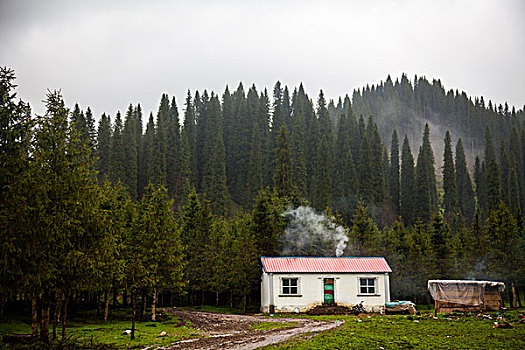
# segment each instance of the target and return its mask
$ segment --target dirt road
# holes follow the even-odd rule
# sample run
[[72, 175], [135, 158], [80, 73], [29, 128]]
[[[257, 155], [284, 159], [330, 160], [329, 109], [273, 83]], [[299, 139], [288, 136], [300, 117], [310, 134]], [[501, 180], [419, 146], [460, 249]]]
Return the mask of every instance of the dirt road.
[[[199, 329], [204, 336], [200, 338], [191, 339], [178, 342], [168, 346], [157, 348], [161, 349], [234, 349], [241, 350], [255, 349], [259, 347], [284, 341], [292, 337], [303, 334], [313, 332], [319, 332], [334, 328], [342, 324], [344, 321], [335, 321], [329, 322], [298, 318], [297, 319], [223, 314], [207, 312], [172, 309], [167, 311], [176, 315], [183, 319], [192, 322], [192, 328]], [[293, 323], [293, 325], [281, 328], [262, 330], [253, 330], [253, 326], [262, 322]]]

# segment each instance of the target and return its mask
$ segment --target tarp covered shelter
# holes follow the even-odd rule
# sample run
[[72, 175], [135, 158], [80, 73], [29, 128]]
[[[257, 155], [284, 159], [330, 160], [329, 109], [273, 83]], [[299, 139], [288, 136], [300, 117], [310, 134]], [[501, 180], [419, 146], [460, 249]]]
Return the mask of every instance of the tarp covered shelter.
[[460, 280], [428, 280], [428, 290], [435, 301], [436, 313], [441, 312], [466, 311], [485, 310], [499, 310], [502, 305], [502, 301], [501, 292], [504, 288], [504, 282], [484, 281]]

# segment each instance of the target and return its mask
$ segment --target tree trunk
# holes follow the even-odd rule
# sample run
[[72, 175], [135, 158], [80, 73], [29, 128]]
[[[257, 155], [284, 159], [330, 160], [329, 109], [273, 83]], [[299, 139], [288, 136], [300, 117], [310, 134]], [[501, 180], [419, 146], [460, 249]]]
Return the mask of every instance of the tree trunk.
[[68, 293], [63, 293], [62, 297], [63, 303], [62, 309], [61, 330], [61, 335], [62, 339], [65, 339], [66, 333], [67, 319], [68, 311], [69, 297]]
[[519, 288], [517, 288], [517, 299], [518, 307], [521, 308], [522, 308], [522, 304], [519, 291]]
[[123, 306], [125, 307], [129, 306], [128, 305], [127, 291], [125, 288], [123, 291]]
[[[168, 306], [172, 307], [174, 306], [173, 299], [173, 293], [170, 289], [170, 305]], [[520, 306], [521, 308], [521, 303]]]
[[135, 330], [136, 312], [136, 297], [134, 292], [132, 290], [131, 294], [131, 298], [132, 308], [133, 309], [132, 314], [132, 321], [131, 336], [131, 340], [134, 340], [135, 336]]
[[107, 323], [108, 318], [109, 306], [109, 292], [106, 288], [105, 293], [105, 302], [104, 319], [104, 323]]
[[159, 295], [159, 304], [157, 304], [161, 307], [164, 307], [165, 306], [164, 301], [164, 294], [162, 291]]
[[233, 309], [233, 290], [231, 289], [230, 288], [229, 301], [230, 310]]
[[153, 289], [152, 299], [151, 314], [151, 321], [156, 321], [156, 315], [157, 297], [157, 289], [155, 286]]
[[53, 339], [57, 339], [57, 334], [56, 330], [57, 326], [60, 321], [61, 305], [62, 303], [61, 298], [62, 294], [57, 292], [58, 293], [55, 293], [54, 315], [53, 320]]
[[142, 305], [141, 316], [141, 320], [144, 321], [146, 320], [147, 298], [146, 290], [144, 289], [143, 288], [142, 295]]
[[219, 293], [220, 292], [216, 291], [216, 295], [215, 306], [218, 307], [219, 305]]
[[49, 317], [50, 305], [49, 294], [50, 293], [46, 292], [42, 294], [42, 309], [41, 313], [40, 332], [40, 339], [45, 343], [49, 343]]
[[518, 308], [517, 307], [517, 301], [516, 290], [514, 282], [511, 282], [512, 299], [512, 303], [511, 307], [514, 309]]
[[38, 299], [36, 294], [33, 294], [32, 299], [32, 307], [31, 322], [32, 336], [34, 340], [36, 340], [38, 336]]

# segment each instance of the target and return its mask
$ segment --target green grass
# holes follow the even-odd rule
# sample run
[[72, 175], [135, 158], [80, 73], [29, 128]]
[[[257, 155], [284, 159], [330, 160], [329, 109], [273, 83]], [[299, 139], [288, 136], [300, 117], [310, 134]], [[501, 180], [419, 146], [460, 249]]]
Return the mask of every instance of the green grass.
[[477, 318], [473, 316], [453, 315], [441, 315], [434, 319], [432, 314], [427, 314], [420, 316], [373, 316], [369, 317], [341, 316], [329, 316], [317, 317], [314, 319], [335, 320], [345, 320], [344, 325], [316, 336], [306, 335], [301, 336], [279, 345], [269, 346], [265, 348], [301, 349], [419, 349], [515, 349], [525, 349], [525, 324], [516, 322], [520, 316], [516, 311], [504, 314], [513, 325], [514, 329], [493, 329], [493, 320]]
[[[167, 345], [177, 341], [201, 336], [199, 331], [192, 329], [190, 324], [181, 321], [178, 317], [171, 315], [161, 314], [159, 322], [136, 322], [135, 338], [132, 342], [129, 335], [125, 335], [124, 331], [131, 328], [131, 317], [128, 316], [129, 310], [118, 310], [106, 324], [93, 316], [91, 311], [82, 313], [68, 323], [67, 335], [72, 341], [85, 344], [105, 344], [101, 347], [124, 349], [139, 348], [154, 344], [161, 345]], [[30, 324], [19, 319], [11, 319], [8, 321], [0, 322], [0, 335], [16, 333], [23, 334], [27, 334], [31, 333], [31, 329]], [[61, 328], [58, 326], [57, 331], [58, 338], [60, 339]], [[159, 337], [160, 332], [166, 332], [167, 336]], [[50, 336], [52, 331], [50, 324]]]
[[[434, 319], [433, 314], [425, 313], [420, 316], [400, 316], [396, 315], [386, 316], [373, 315], [349, 316], [323, 316], [283, 315], [284, 318], [309, 318], [317, 320], [342, 320], [346, 321], [339, 327], [319, 334], [307, 334], [278, 345], [269, 346], [266, 348], [301, 349], [412, 349], [416, 348], [447, 349], [485, 349], [489, 348], [508, 349], [525, 349], [525, 324], [517, 321], [522, 318], [523, 311], [507, 311], [503, 314], [514, 327], [513, 329], [494, 329], [493, 324], [498, 313], [489, 313], [493, 319], [475, 317], [475, 315], [443, 314]], [[98, 319], [94, 311], [82, 312], [72, 319], [67, 332], [71, 342], [83, 343], [85, 348], [112, 349], [123, 349], [142, 348], [155, 344], [159, 346], [167, 345], [180, 340], [203, 336], [200, 332], [191, 328], [191, 324], [183, 321], [174, 315], [161, 314], [158, 322], [136, 322], [136, 338], [133, 342], [128, 335], [123, 335], [124, 331], [131, 328], [130, 309], [119, 309], [112, 313], [110, 321], [105, 324]], [[12, 318], [0, 321], [0, 335], [11, 333], [31, 333], [30, 325], [25, 318]], [[252, 324], [251, 331], [257, 331], [296, 326], [298, 321], [291, 320], [286, 322], [263, 322]], [[167, 337], [158, 337], [163, 330], [167, 333]], [[206, 311], [220, 311], [212, 308], [205, 308]], [[8, 348], [0, 342], [0, 349]], [[39, 349], [38, 345], [27, 349]], [[56, 332], [60, 334], [60, 327]]]

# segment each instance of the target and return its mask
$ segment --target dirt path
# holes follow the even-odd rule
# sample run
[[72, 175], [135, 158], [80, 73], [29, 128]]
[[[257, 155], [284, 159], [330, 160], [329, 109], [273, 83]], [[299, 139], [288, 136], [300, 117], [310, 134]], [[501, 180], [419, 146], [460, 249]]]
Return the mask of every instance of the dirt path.
[[[168, 346], [161, 347], [157, 349], [234, 349], [241, 350], [255, 349], [267, 345], [284, 341], [292, 337], [306, 333], [313, 332], [319, 332], [334, 328], [342, 324], [344, 321], [335, 321], [329, 322], [306, 319], [278, 318], [238, 315], [223, 314], [207, 312], [173, 309], [167, 311], [176, 315], [183, 319], [191, 322], [193, 328], [200, 330], [204, 337], [181, 341]], [[252, 330], [254, 324], [265, 322], [287, 323], [291, 322], [296, 323], [292, 326], [266, 330]]]

